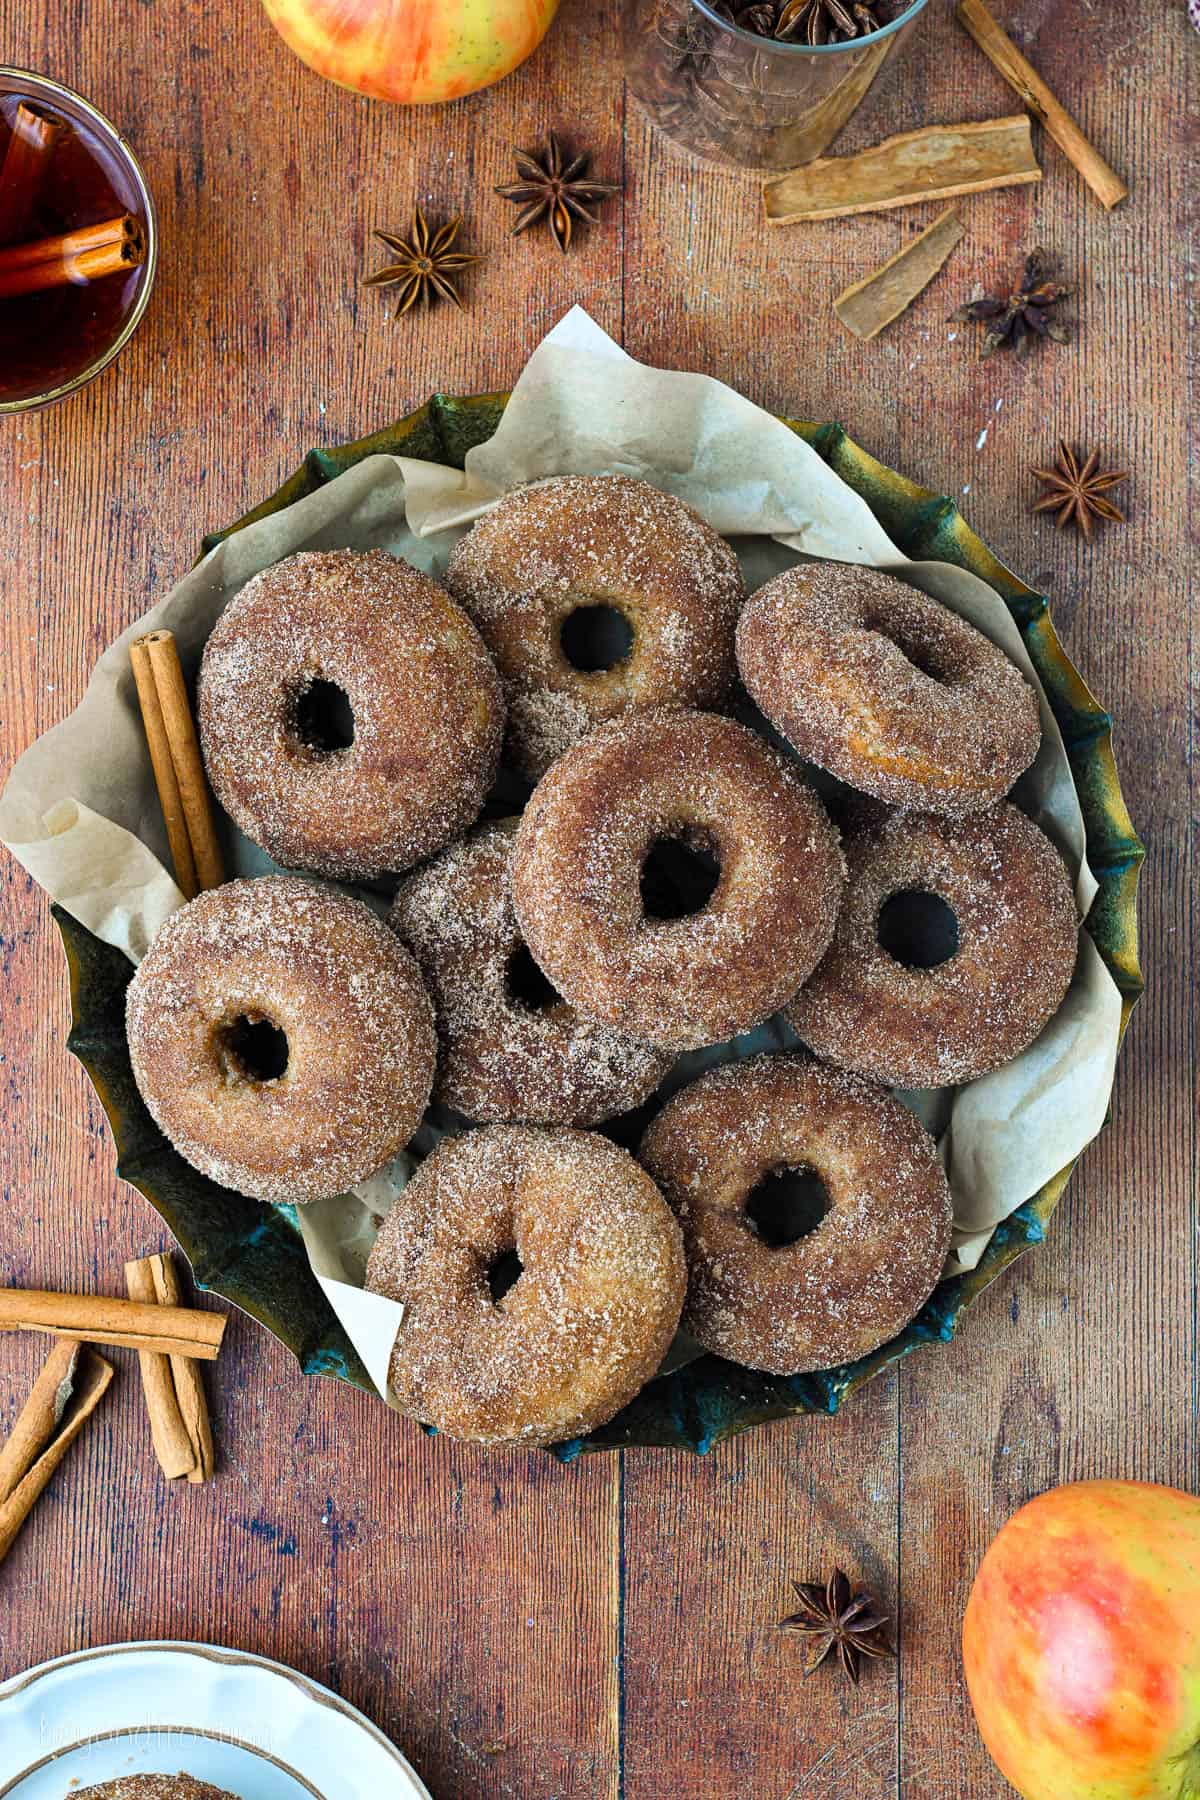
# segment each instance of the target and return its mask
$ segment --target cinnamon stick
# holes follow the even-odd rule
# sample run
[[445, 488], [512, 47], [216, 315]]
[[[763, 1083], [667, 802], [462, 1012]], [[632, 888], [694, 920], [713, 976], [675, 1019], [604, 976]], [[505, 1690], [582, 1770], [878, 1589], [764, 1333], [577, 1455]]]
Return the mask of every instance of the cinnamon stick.
[[102, 1296], [83, 1296], [38, 1290], [0, 1289], [0, 1331], [15, 1330], [37, 1331], [121, 1347], [155, 1350], [162, 1354], [216, 1360], [227, 1323], [221, 1315], [196, 1309], [134, 1302]]
[[1128, 186], [1103, 158], [992, 15], [982, 0], [959, 0], [956, 17], [1033, 115], [1037, 117], [1106, 208], [1111, 209], [1128, 197]]
[[898, 318], [933, 280], [965, 233], [957, 212], [949, 207], [922, 233], [865, 278], [845, 289], [833, 302], [835, 314], [848, 330], [861, 339], [870, 340]]
[[0, 247], [0, 272], [5, 273], [27, 268], [41, 262], [68, 262], [89, 251], [123, 243], [144, 248], [144, 233], [140, 223], [133, 214], [124, 214], [52, 236]]
[[113, 1380], [113, 1367], [91, 1348], [76, 1341], [65, 1340], [53, 1349], [0, 1455], [0, 1562], [4, 1559], [38, 1499]]
[[[181, 1417], [193, 1450], [194, 1466], [186, 1478], [194, 1485], [211, 1479], [215, 1471], [215, 1450], [202, 1372], [194, 1359], [172, 1355], [169, 1360]], [[147, 1259], [155, 1289], [157, 1304], [176, 1308], [182, 1304], [182, 1294], [174, 1262], [170, 1256], [158, 1255]]]
[[143, 641], [137, 640], [131, 645], [130, 658], [156, 785], [164, 820], [177, 884], [188, 901], [200, 891], [194, 858], [165, 724], [147, 648]]
[[[138, 1360], [155, 1453], [165, 1475], [172, 1480], [189, 1474], [196, 1466], [196, 1459], [182, 1416], [176, 1393], [170, 1357], [155, 1351], [141, 1350]], [[130, 1300], [152, 1305], [159, 1304], [155, 1284], [147, 1259], [125, 1263], [126, 1285]]]
[[150, 664], [193, 857], [198, 886], [205, 890], [221, 885], [225, 879], [223, 862], [215, 830], [212, 807], [195, 729], [190, 702], [174, 636], [169, 630], [156, 630], [136, 640], [136, 647], [144, 647]]
[[43, 240], [33, 245], [16, 247], [19, 252], [46, 250], [47, 254], [23, 258], [0, 249], [0, 300], [43, 291], [67, 285], [80, 285], [137, 267], [145, 259], [145, 239], [140, 236], [109, 238], [97, 244], [78, 249], [71, 245], [67, 237]]
[[1040, 181], [1042, 172], [1033, 155], [1029, 117], [1024, 114], [959, 125], [935, 125], [890, 138], [855, 155], [822, 159], [766, 182], [763, 192], [767, 223], [778, 225], [835, 218]]
[[0, 171], [0, 245], [7, 244], [21, 237], [28, 228], [47, 167], [60, 131], [58, 123], [42, 114], [23, 100], [17, 108], [10, 137]]

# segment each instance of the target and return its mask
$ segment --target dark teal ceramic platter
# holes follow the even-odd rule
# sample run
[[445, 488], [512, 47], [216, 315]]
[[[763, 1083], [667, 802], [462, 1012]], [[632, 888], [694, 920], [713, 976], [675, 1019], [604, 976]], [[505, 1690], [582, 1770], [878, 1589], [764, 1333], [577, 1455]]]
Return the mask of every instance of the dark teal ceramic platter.
[[[197, 1282], [257, 1318], [294, 1353], [304, 1373], [329, 1375], [369, 1389], [371, 1383], [310, 1270], [291, 1210], [261, 1206], [203, 1178], [170, 1147], [150, 1118], [132, 1080], [124, 1027], [124, 991], [133, 970], [125, 958], [55, 907], [70, 967], [73, 1024], [68, 1046], [85, 1066], [109, 1118], [117, 1144], [119, 1174], [149, 1198], [188, 1255]], [[1004, 598], [1024, 638], [1064, 737], [1085, 820], [1088, 856], [1100, 888], [1085, 924], [1123, 998], [1122, 1032], [1143, 987], [1138, 961], [1136, 891], [1143, 851], [1124, 805], [1112, 751], [1110, 717], [1096, 702], [1056, 639], [1046, 599], [1017, 580], [970, 530], [952, 503], [890, 470], [853, 443], [837, 425], [786, 421], [870, 507], [887, 533], [909, 558], [954, 563], [980, 576]], [[653, 1383], [605, 1428], [554, 1451], [564, 1461], [586, 1451], [635, 1445], [671, 1446], [700, 1452], [758, 1423], [803, 1412], [835, 1412], [852, 1391], [924, 1343], [949, 1341], [965, 1308], [1021, 1254], [1040, 1242], [1072, 1171], [1068, 1165], [997, 1229], [976, 1270], [943, 1281], [908, 1328], [869, 1358], [813, 1375], [785, 1378], [757, 1374], [708, 1355]], [[499, 394], [471, 398], [436, 397], [399, 423], [354, 444], [309, 452], [301, 468], [270, 498], [231, 527], [206, 539], [204, 548], [303, 497], [371, 454], [391, 452], [461, 468], [468, 450], [494, 434], [508, 397]]]

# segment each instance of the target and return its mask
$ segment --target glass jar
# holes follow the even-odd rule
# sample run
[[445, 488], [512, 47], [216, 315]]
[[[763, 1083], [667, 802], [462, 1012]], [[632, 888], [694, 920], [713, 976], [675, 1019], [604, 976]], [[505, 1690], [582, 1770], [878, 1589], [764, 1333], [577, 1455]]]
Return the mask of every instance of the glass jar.
[[835, 138], [915, 26], [927, 0], [915, 0], [874, 33], [849, 40], [815, 45], [780, 40], [739, 27], [703, 0], [625, 0], [625, 74], [631, 92], [648, 119], [678, 146], [706, 160], [764, 174], [796, 168], [820, 155]]
[[153, 286], [157, 256], [155, 209], [140, 165], [129, 144], [109, 120], [79, 94], [51, 78], [17, 68], [0, 65], [0, 173], [8, 168], [7, 151], [19, 128], [19, 112], [53, 131], [44, 167], [34, 165], [34, 181], [16, 233], [3, 232], [2, 250], [19, 250], [107, 221], [127, 219], [140, 247], [137, 262], [90, 280], [78, 258], [69, 263], [70, 274], [59, 285], [0, 298], [0, 415], [41, 407], [77, 391], [109, 364], [130, 340], [143, 315]]

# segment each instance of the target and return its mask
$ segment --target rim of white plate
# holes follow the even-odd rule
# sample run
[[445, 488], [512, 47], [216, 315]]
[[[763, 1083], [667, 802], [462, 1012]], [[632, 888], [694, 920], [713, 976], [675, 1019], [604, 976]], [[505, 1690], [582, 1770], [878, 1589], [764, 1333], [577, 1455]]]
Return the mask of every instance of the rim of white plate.
[[[85, 1649], [35, 1665], [0, 1685], [0, 1800], [22, 1781], [46, 1765], [87, 1744], [116, 1739], [150, 1728], [165, 1736], [190, 1734], [233, 1745], [274, 1764], [321, 1800], [341, 1800], [341, 1796], [315, 1786], [309, 1775], [329, 1779], [322, 1771], [298, 1768], [288, 1761], [240, 1738], [230, 1721], [185, 1717], [168, 1724], [138, 1716], [136, 1693], [130, 1695], [128, 1716], [122, 1718], [119, 1697], [105, 1693], [106, 1721], [103, 1729], [83, 1733], [74, 1743], [60, 1745], [47, 1757], [44, 1742], [15, 1736], [13, 1719], [4, 1717], [14, 1702], [26, 1700], [39, 1685], [63, 1676], [70, 1686], [72, 1674], [132, 1656], [199, 1661], [208, 1667], [245, 1668], [289, 1684], [312, 1708], [320, 1708], [323, 1725], [331, 1713], [345, 1728], [337, 1735], [353, 1732], [361, 1748], [369, 1745], [372, 1767], [362, 1771], [365, 1777], [378, 1777], [385, 1762], [390, 1780], [405, 1783], [395, 1788], [396, 1800], [433, 1800], [425, 1786], [395, 1745], [363, 1714], [327, 1687], [276, 1660], [226, 1647], [180, 1640], [140, 1640]], [[203, 1702], [203, 1689], [187, 1684], [180, 1669], [178, 1693]], [[346, 1767], [334, 1745], [329, 1756]], [[179, 1711], [187, 1714], [187, 1698], [180, 1698]]]

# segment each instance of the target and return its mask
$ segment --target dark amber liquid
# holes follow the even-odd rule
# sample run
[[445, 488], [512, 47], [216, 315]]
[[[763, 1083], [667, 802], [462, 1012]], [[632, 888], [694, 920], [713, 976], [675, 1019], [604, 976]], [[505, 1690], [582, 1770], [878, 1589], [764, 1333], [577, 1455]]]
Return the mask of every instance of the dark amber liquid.
[[[77, 285], [70, 284], [34, 294], [0, 300], [0, 402], [29, 399], [51, 391], [87, 371], [119, 337], [147, 275], [144, 266]], [[26, 102], [41, 115], [54, 120], [60, 128], [49, 157], [45, 160], [31, 218], [21, 240], [50, 236], [131, 212], [141, 218], [141, 199], [129, 175], [107, 144], [37, 95]], [[0, 96], [0, 166], [7, 149], [21, 95]]]

